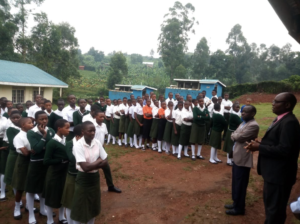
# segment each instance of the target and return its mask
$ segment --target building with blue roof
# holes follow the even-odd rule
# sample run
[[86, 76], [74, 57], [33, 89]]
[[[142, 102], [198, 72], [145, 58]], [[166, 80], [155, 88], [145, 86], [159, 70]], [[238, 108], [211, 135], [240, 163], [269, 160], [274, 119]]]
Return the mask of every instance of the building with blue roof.
[[197, 98], [198, 94], [204, 90], [206, 91], [206, 96], [210, 98], [212, 97], [212, 90], [216, 90], [217, 92], [217, 96], [222, 96], [223, 92], [223, 88], [227, 86], [221, 82], [221, 81], [213, 79], [199, 79], [201, 80], [195, 79], [175, 79], [173, 80], [177, 82], [177, 85], [170, 85], [172, 86], [166, 88], [165, 93], [165, 98], [168, 98], [169, 91], [173, 93], [173, 97], [175, 97], [175, 94], [178, 93], [185, 98], [188, 94], [192, 95], [193, 99]]
[[141, 97], [147, 93], [147, 94], [151, 94], [149, 93], [158, 90], [155, 88], [142, 85], [131, 85], [115, 84], [115, 90], [109, 90], [109, 97], [111, 100], [116, 99], [123, 99], [123, 97], [127, 97], [129, 99], [131, 94], [133, 94], [136, 99], [139, 95]]
[[52, 101], [53, 92], [53, 88], [60, 88], [60, 94], [62, 94], [62, 88], [68, 88], [68, 84], [65, 83], [35, 66], [30, 64], [22, 63], [0, 60], [0, 97], [5, 97], [10, 100], [10, 99], [15, 103], [24, 103], [28, 100], [34, 101], [34, 99], [37, 94], [41, 94], [45, 98]]

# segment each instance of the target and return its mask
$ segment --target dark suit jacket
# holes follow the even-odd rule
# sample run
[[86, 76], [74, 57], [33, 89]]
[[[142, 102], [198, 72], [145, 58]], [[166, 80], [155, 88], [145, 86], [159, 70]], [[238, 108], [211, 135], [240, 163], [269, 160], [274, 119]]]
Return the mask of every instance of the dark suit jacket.
[[284, 184], [294, 184], [296, 180], [296, 177], [298, 165], [298, 160], [300, 145], [300, 128], [299, 123], [295, 115], [291, 112], [285, 116], [277, 122], [268, 130], [263, 138], [261, 143], [259, 147], [258, 168], [258, 174], [262, 175], [265, 181], [275, 184], [283, 185]]

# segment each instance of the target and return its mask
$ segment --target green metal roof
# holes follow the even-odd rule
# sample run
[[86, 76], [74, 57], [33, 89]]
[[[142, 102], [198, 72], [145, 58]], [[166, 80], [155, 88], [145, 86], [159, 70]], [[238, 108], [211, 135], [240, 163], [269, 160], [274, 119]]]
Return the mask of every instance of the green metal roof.
[[68, 84], [67, 84], [47, 73], [33, 65], [29, 64], [0, 60], [0, 85], [26, 86], [45, 87], [51, 87], [68, 88]]

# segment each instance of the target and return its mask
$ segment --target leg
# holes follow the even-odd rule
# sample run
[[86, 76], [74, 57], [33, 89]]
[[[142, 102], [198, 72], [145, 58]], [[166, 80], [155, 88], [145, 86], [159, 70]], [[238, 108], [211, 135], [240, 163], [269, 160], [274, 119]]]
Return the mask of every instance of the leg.
[[4, 174], [1, 174], [0, 180], [1, 182], [1, 190], [0, 201], [6, 201], [6, 191], [5, 193], [6, 183], [4, 181]]
[[209, 162], [214, 164], [218, 164], [217, 163], [215, 160], [215, 155], [216, 151], [215, 153], [216, 149], [213, 147], [211, 147], [211, 153]]
[[126, 146], [127, 144], [127, 134], [125, 133], [123, 137], [124, 143]]
[[202, 157], [201, 155], [202, 145], [198, 145], [197, 158], [200, 159], [204, 159], [203, 155]]
[[35, 216], [34, 213], [34, 194], [30, 193], [26, 193], [26, 199], [27, 207], [29, 215], [29, 223], [33, 223], [36, 222]]
[[114, 186], [112, 178], [111, 170], [109, 164], [106, 164], [108, 165], [102, 168], [102, 169], [104, 173], [106, 181], [108, 187], [108, 191], [119, 193], [123, 192], [122, 191]]
[[54, 222], [53, 217], [53, 208], [52, 208], [48, 206], [46, 206], [47, 214], [47, 224], [52, 224]]
[[188, 146], [184, 146], [184, 156], [189, 157], [188, 152]]
[[162, 151], [162, 141], [158, 140], [157, 142], [158, 146], [158, 152], [161, 153]]
[[108, 134], [107, 145], [110, 143], [111, 135], [112, 134]]
[[67, 219], [65, 217], [64, 214], [64, 210], [65, 208], [64, 207], [60, 207], [59, 210], [59, 221], [63, 221]]
[[42, 197], [42, 194], [39, 194], [40, 202], [40, 212], [41, 214], [46, 216], [47, 214], [45, 204], [45, 198]]
[[180, 145], [178, 147], [178, 154], [177, 158], [180, 159], [181, 159], [181, 152], [183, 147], [184, 146]]
[[122, 136], [123, 133], [119, 133], [118, 145], [121, 146], [122, 146], [122, 140], [121, 142]]
[[142, 138], [142, 142], [141, 146], [144, 151], [145, 149], [145, 144], [144, 146], [145, 140], [145, 138]]
[[193, 144], [191, 144], [192, 156], [192, 160], [195, 160], [195, 145]]

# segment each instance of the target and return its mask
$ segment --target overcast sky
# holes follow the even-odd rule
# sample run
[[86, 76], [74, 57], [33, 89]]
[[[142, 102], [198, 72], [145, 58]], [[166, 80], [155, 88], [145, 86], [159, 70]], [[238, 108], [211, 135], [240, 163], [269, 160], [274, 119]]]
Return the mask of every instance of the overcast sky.
[[[169, 7], [174, 5], [175, 0], [154, 0], [150, 1], [140, 0], [111, 0], [107, 1], [101, 0], [46, 0], [41, 6], [36, 8], [36, 11], [43, 11], [47, 13], [49, 19], [55, 23], [66, 22], [70, 23], [76, 30], [76, 36], [78, 39], [81, 51], [85, 53], [92, 47], [105, 52], [107, 54], [115, 50], [125, 52], [129, 54], [136, 53], [144, 55], [149, 55], [151, 49], [157, 50], [158, 41], [157, 41], [160, 31], [160, 26], [163, 21], [163, 17], [168, 11]], [[212, 52], [218, 49], [225, 50], [227, 49], [226, 39], [232, 27], [237, 23], [241, 25], [244, 35], [247, 39], [248, 43], [255, 43], [259, 44], [264, 43], [268, 46], [274, 44], [281, 47], [287, 43], [291, 43], [293, 51], [300, 51], [300, 46], [294, 39], [289, 36], [288, 32], [267, 0], [192, 0], [188, 1], [182, 0], [183, 5], [189, 2], [194, 5], [196, 9], [194, 15], [200, 24], [195, 27], [196, 35], [191, 34], [188, 46], [189, 52], [193, 52], [197, 44], [202, 37], [206, 37]], [[31, 20], [29, 27], [35, 24]]]

